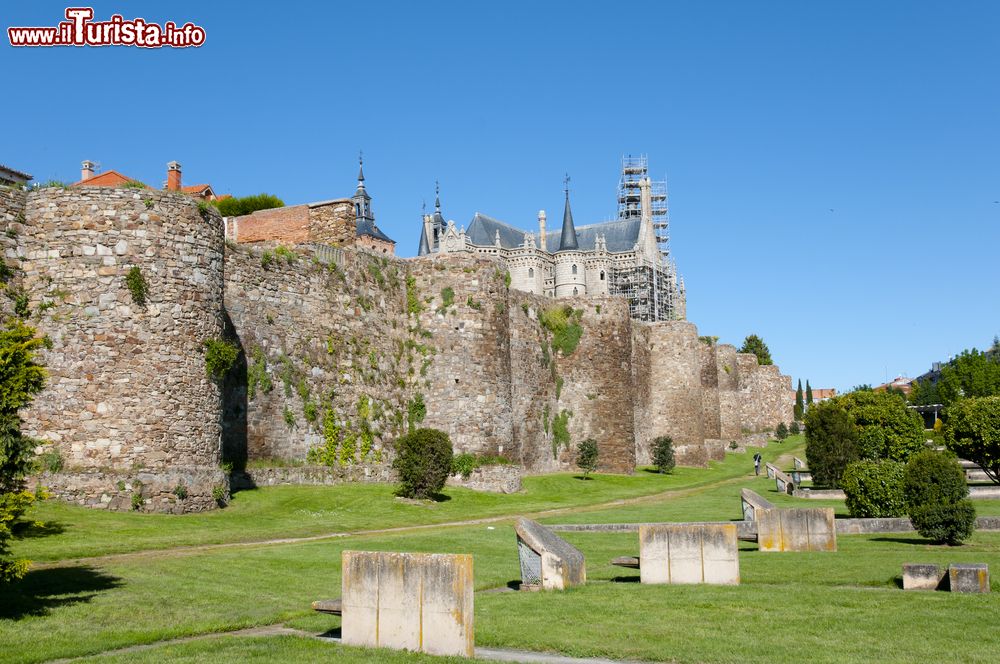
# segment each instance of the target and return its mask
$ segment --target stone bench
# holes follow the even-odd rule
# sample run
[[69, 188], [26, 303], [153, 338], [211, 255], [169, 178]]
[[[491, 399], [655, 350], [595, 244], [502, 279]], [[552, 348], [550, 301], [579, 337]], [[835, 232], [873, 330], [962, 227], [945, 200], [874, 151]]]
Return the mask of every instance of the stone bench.
[[741, 491], [741, 501], [744, 520], [749, 521], [754, 521], [757, 510], [775, 509], [777, 507], [752, 490], [744, 487]]
[[782, 471], [775, 469], [774, 473], [774, 477], [776, 488], [779, 493], [784, 493], [789, 495], [793, 495], [795, 487], [795, 483], [791, 477]]
[[834, 511], [832, 508], [792, 508], [785, 509], [757, 510], [756, 515], [757, 539], [760, 552], [782, 552], [837, 551]]
[[796, 470], [802, 470], [807, 467], [805, 463], [799, 458], [793, 456], [793, 465]]
[[729, 523], [677, 523], [645, 526], [639, 527], [640, 554], [638, 562], [641, 584], [713, 584], [736, 585], [740, 582], [736, 524]]
[[793, 483], [796, 487], [804, 482], [810, 481], [812, 480], [811, 471], [805, 470], [793, 469], [789, 474], [791, 477]]
[[766, 472], [769, 479], [774, 479], [776, 473], [781, 471], [775, 466], [768, 461], [765, 465]]
[[571, 586], [584, 584], [586, 580], [585, 558], [581, 552], [549, 529], [532, 520], [522, 517], [517, 520], [514, 527], [517, 538], [518, 554], [521, 572], [521, 589], [527, 590], [542, 589], [564, 589]]
[[990, 586], [988, 565], [980, 563], [974, 564], [949, 564], [946, 570], [937, 564], [913, 563], [904, 563], [903, 568], [903, 590], [948, 590], [952, 592], [967, 593], [990, 593]]
[[402, 649], [440, 655], [474, 656], [473, 560], [471, 555], [379, 552], [342, 551], [342, 642], [346, 645]]

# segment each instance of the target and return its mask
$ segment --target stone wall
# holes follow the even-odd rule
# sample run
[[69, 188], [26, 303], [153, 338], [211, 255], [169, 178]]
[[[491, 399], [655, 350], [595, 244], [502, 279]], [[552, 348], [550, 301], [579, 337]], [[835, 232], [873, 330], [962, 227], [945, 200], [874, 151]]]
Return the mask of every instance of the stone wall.
[[[70, 189], [45, 188], [26, 194], [23, 229], [17, 236], [15, 250], [20, 263], [22, 284], [29, 298], [32, 323], [52, 341], [52, 348], [40, 355], [49, 372], [47, 387], [24, 414], [24, 432], [45, 442], [43, 447], [59, 449], [68, 471], [142, 469], [162, 473], [178, 471], [203, 474], [204, 469], [218, 470], [220, 447], [220, 388], [205, 374], [204, 341], [219, 337], [222, 331], [223, 225], [214, 209], [201, 210], [192, 198], [178, 193], [123, 188], [83, 187]], [[138, 267], [149, 287], [146, 305], [136, 304], [124, 280], [131, 267]], [[211, 500], [211, 483], [202, 482], [188, 489], [192, 502]]]
[[228, 240], [239, 243], [274, 242], [293, 244], [320, 243], [334, 245], [349, 245], [354, 242], [356, 232], [353, 205], [349, 199], [337, 199], [321, 203], [305, 204], [256, 211], [250, 214], [229, 219], [226, 232]]
[[24, 231], [24, 211], [27, 194], [23, 190], [0, 186], [0, 261], [4, 262], [3, 275], [4, 293], [0, 294], [0, 321], [14, 312], [14, 298], [21, 283], [17, 248], [18, 238]]

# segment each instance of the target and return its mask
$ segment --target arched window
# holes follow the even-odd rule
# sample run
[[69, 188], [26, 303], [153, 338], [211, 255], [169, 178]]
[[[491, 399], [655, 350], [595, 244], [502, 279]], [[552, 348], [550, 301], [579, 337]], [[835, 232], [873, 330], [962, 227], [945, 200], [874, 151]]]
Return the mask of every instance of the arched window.
[[531, 278], [535, 277], [534, 276], [534, 273], [533, 268], [531, 268], [529, 267], [528, 273], [528, 277]]
[[[578, 290], [575, 286], [573, 292], [574, 297], [576, 295], [578, 295]], [[574, 267], [575, 269], [575, 266]]]
[[602, 271], [600, 273], [600, 279], [601, 281], [605, 280], [605, 273], [606, 272]]
[[577, 265], [573, 264], [575, 265], [572, 265], [572, 275], [577, 275], [578, 271]]

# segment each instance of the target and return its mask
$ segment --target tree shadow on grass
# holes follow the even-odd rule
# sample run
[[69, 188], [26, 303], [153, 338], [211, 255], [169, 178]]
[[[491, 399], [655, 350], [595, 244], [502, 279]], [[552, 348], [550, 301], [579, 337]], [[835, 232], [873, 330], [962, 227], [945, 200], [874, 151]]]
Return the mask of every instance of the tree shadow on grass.
[[15, 537], [21, 539], [37, 538], [61, 534], [65, 532], [65, 528], [63, 524], [55, 521], [45, 522], [21, 521], [14, 525], [12, 530]]
[[48, 615], [52, 609], [81, 602], [88, 602], [101, 592], [113, 589], [122, 585], [121, 579], [88, 566], [74, 566], [72, 567], [58, 567], [29, 571], [23, 579], [7, 585], [0, 585], [0, 619], [18, 620], [27, 616], [41, 616]]
[[579, 476], [574, 476], [574, 479], [586, 481], [590, 481], [594, 479], [595, 478], [583, 475], [577, 475]]
[[[878, 542], [886, 542], [903, 544], [931, 546], [936, 544], [931, 540], [922, 538], [904, 537], [876, 537], [871, 539], [871, 541]], [[945, 544], [941, 546], [944, 548]]]

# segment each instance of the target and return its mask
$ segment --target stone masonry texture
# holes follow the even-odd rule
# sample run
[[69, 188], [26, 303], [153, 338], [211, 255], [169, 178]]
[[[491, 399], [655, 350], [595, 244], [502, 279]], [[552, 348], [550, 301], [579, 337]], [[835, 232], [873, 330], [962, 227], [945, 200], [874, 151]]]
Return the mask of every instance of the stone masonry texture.
[[[510, 289], [499, 263], [486, 256], [451, 254], [405, 260], [347, 247], [335, 252], [317, 251], [316, 244], [336, 244], [343, 230], [339, 201], [310, 210], [289, 228], [287, 252], [273, 239], [225, 244], [222, 218], [182, 194], [149, 190], [83, 187], [25, 192], [0, 187], [0, 245], [7, 263], [16, 269], [6, 290], [23, 288], [30, 301], [32, 322], [53, 341], [43, 358], [51, 375], [47, 388], [25, 414], [25, 431], [62, 455], [67, 469], [45, 479], [59, 496], [93, 506], [183, 511], [212, 507], [212, 494], [229, 488], [219, 463], [267, 465], [270, 460], [337, 467], [340, 478], [384, 479], [392, 459], [392, 441], [413, 425], [448, 431], [456, 451], [505, 456], [531, 473], [574, 469], [579, 441], [595, 438], [601, 471], [628, 473], [650, 461], [650, 447], [656, 436], [672, 436], [679, 464], [700, 465], [723, 454], [727, 446], [791, 420], [790, 378], [729, 346], [703, 343], [689, 322], [643, 323], [630, 319], [624, 300], [603, 295], [555, 300]], [[554, 307], [567, 307], [583, 331], [576, 349], [564, 355], [540, 321]], [[205, 374], [204, 342], [221, 336], [242, 350], [232, 372], [219, 384]], [[136, 265], [150, 287], [146, 306], [134, 303], [124, 277]], [[3, 297], [0, 316], [12, 316], [11, 297]], [[184, 484], [188, 498], [172, 497], [177, 484]]]

